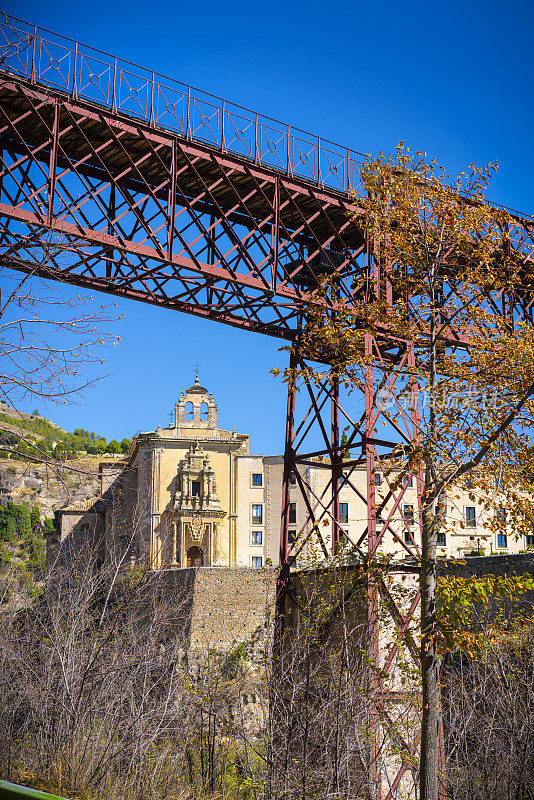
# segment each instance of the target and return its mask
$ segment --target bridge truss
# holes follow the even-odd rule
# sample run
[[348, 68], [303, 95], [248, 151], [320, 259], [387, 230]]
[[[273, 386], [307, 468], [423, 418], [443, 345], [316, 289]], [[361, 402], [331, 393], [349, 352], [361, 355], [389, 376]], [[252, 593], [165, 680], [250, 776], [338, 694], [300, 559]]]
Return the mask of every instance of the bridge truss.
[[[355, 206], [348, 190], [358, 189], [361, 155], [65, 38], [4, 15], [0, 25], [0, 180], [1, 250], [6, 266], [58, 281], [191, 314], [281, 339], [292, 346], [291, 365], [305, 367], [297, 347], [309, 303], [321, 302], [328, 313], [328, 302], [318, 296], [318, 275], [335, 273], [339, 297], [348, 303], [375, 298], [388, 288], [363, 232], [354, 221]], [[407, 489], [391, 484], [377, 507], [375, 472], [399, 441], [411, 442], [418, 426], [416, 397], [409, 412], [399, 404], [397, 388], [406, 388], [403, 370], [414, 358], [408, 344], [386, 332], [366, 337], [366, 349], [376, 365], [368, 369], [361, 413], [356, 416], [343, 403], [335, 377], [317, 385], [304, 380], [297, 405], [297, 386], [288, 382], [280, 555], [282, 591], [286, 586], [296, 548], [288, 539], [292, 478], [307, 510], [306, 530], [320, 531], [319, 541], [326, 557], [344, 534], [339, 517], [339, 489], [350, 485], [367, 508], [367, 520], [355, 545], [371, 557], [376, 554]], [[369, 768], [376, 798], [393, 799], [412, 767], [418, 743], [402, 741], [389, 726], [386, 705], [397, 700], [385, 685], [373, 713], [374, 736]], [[369, 650], [384, 675], [395, 668], [396, 645], [380, 653], [376, 607], [384, 601], [410, 650], [409, 629], [417, 612], [417, 599], [407, 612], [396, 607], [385, 586], [375, 582], [369, 589]], [[391, 771], [380, 754], [388, 735], [405, 754]], [[321, 466], [329, 477], [320, 493], [305, 480], [303, 466]], [[397, 437], [378, 438], [378, 423], [385, 418], [388, 423], [398, 410]], [[388, 412], [376, 405], [377, 389], [387, 386], [398, 408]], [[421, 534], [401, 545], [417, 560]], [[366, 492], [354, 482], [355, 470], [366, 468]], [[347, 443], [341, 448], [340, 431], [347, 431]]]

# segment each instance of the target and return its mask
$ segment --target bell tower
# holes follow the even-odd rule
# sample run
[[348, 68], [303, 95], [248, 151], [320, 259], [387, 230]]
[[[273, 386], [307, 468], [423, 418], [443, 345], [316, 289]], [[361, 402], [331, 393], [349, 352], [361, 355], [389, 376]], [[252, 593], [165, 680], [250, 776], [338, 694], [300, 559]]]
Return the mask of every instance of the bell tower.
[[175, 429], [194, 428], [215, 430], [217, 427], [217, 406], [212, 395], [205, 387], [201, 386], [197, 374], [194, 384], [185, 391], [182, 391], [179, 399], [175, 406]]

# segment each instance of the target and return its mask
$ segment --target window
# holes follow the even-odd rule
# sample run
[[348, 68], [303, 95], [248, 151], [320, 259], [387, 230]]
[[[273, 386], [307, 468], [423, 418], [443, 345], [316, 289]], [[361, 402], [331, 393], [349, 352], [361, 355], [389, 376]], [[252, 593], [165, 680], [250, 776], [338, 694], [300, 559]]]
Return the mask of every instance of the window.
[[440, 546], [446, 546], [446, 535], [444, 531], [439, 531], [437, 537], [437, 545]]
[[292, 545], [295, 544], [296, 540], [296, 530], [289, 530], [288, 533], [288, 543]]
[[252, 567], [255, 568], [261, 568], [262, 566], [262, 557], [260, 556], [252, 556]]
[[403, 520], [406, 525], [414, 525], [414, 508], [412, 504], [408, 504], [403, 506]]
[[345, 474], [341, 474], [338, 478], [338, 488], [340, 488], [345, 485], [346, 481], [346, 476]]
[[374, 482], [376, 486], [380, 486], [382, 482], [382, 478], [381, 473], [377, 472], [375, 472], [374, 475]]
[[506, 509], [505, 507], [500, 507], [496, 512], [496, 516], [497, 520], [501, 523], [505, 523], [506, 521]]
[[297, 481], [296, 482], [296, 477], [294, 473], [291, 473], [289, 479], [290, 485], [296, 485]]
[[192, 481], [191, 486], [191, 493], [193, 497], [200, 497], [200, 485], [201, 487], [200, 481]]
[[526, 538], [526, 547], [534, 547], [534, 535], [530, 534], [531, 535], [526, 535], [525, 540]]
[[414, 540], [412, 532], [408, 529], [404, 529], [404, 539], [405, 543], [410, 544], [414, 544]]
[[258, 531], [252, 531], [251, 538], [253, 546], [254, 545], [261, 545], [262, 543], [262, 531], [260, 530]]
[[476, 511], [475, 507], [469, 506], [465, 508], [465, 521], [467, 527], [476, 527]]
[[349, 541], [348, 538], [348, 531], [340, 531], [339, 534], [339, 540], [340, 544], [345, 545], [347, 545]]
[[296, 524], [296, 502], [295, 504], [294, 502], [289, 504], [289, 517], [288, 522], [291, 524]]
[[263, 523], [263, 504], [252, 504], [252, 520], [253, 524], [257, 524], [262, 525]]
[[507, 548], [507, 535], [504, 533], [499, 533], [497, 537], [497, 546], [500, 548]]
[[185, 420], [193, 420], [194, 414], [194, 412], [193, 403], [189, 401], [185, 405]]
[[407, 488], [413, 488], [413, 476], [406, 476], [404, 479], [404, 486]]
[[338, 518], [340, 523], [347, 523], [348, 521], [348, 503], [339, 503], [339, 516]]
[[252, 476], [252, 486], [255, 487], [262, 487], [263, 485], [263, 478], [262, 474], [258, 473], [253, 473]]

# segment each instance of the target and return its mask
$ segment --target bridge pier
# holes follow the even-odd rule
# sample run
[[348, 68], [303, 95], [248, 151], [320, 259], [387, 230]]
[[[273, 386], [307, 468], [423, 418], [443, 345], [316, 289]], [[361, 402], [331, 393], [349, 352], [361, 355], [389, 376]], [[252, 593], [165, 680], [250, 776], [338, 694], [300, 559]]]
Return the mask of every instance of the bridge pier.
[[[309, 748], [313, 754], [313, 774], [308, 777], [309, 782], [331, 779], [335, 782], [335, 768], [339, 772], [337, 790], [355, 794], [365, 787], [382, 800], [413, 800], [417, 797], [418, 749], [421, 703], [417, 657], [417, 617], [413, 614], [418, 591], [416, 572], [398, 565], [386, 574], [378, 571], [372, 579], [384, 585], [380, 601], [373, 607], [369, 599], [370, 571], [362, 564], [292, 573], [285, 596], [285, 623], [279, 680], [282, 687], [290, 680], [303, 688], [296, 701], [292, 690], [286, 697], [283, 690], [271, 700], [274, 728], [279, 727], [278, 747], [283, 752], [290, 734], [285, 715], [289, 703], [299, 723], [308, 728]], [[324, 742], [325, 730], [338, 732], [335, 743]], [[333, 746], [338, 762], [335, 767], [328, 755]], [[396, 616], [397, 609], [404, 614], [403, 621]]]

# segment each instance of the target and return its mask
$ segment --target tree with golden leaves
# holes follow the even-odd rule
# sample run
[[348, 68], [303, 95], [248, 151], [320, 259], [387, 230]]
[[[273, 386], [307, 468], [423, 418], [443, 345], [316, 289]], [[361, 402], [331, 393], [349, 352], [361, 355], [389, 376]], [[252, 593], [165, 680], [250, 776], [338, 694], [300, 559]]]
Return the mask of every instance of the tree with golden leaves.
[[[392, 335], [411, 357], [400, 379], [418, 407], [416, 436], [410, 445], [400, 443], [389, 464], [399, 475], [417, 475], [420, 483], [421, 553], [420, 557], [421, 629], [420, 663], [423, 704], [421, 727], [420, 800], [438, 800], [438, 740], [440, 705], [438, 674], [439, 648], [444, 641], [436, 611], [436, 550], [438, 533], [446, 526], [445, 495], [454, 496], [455, 487], [468, 480], [471, 492], [481, 498], [496, 530], [505, 525], [509, 536], [519, 535], [532, 523], [530, 478], [534, 473], [530, 439], [534, 423], [534, 329], [531, 307], [534, 291], [534, 269], [530, 232], [532, 223], [487, 202], [485, 195], [497, 165], [478, 168], [473, 165], [455, 178], [423, 153], [412, 155], [402, 142], [393, 156], [368, 157], [362, 169], [362, 192], [354, 194], [354, 221], [372, 247], [373, 265], [366, 287], [347, 298], [339, 290], [342, 273], [325, 278], [320, 293], [324, 302], [311, 303], [300, 346], [301, 355], [310, 359], [329, 352], [332, 376], [351, 389], [357, 387], [364, 391], [367, 368], [384, 373], [384, 365], [363, 345], [367, 336], [379, 342]], [[395, 405], [383, 415], [392, 431], [401, 412]], [[325, 375], [309, 370], [306, 378], [324, 379]]]

